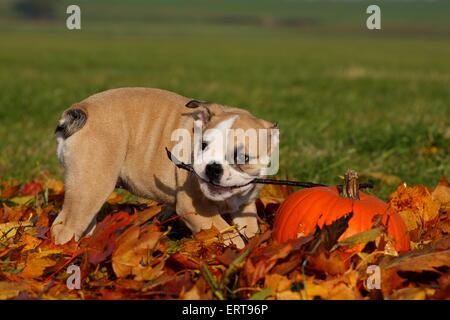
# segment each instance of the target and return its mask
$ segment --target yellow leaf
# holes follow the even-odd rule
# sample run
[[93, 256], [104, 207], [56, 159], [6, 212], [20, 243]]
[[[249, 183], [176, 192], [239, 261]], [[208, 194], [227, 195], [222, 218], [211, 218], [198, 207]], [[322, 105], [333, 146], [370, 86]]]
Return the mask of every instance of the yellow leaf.
[[401, 183], [401, 178], [397, 176], [383, 173], [384, 172], [366, 172], [361, 175], [363, 176], [371, 177], [378, 180], [388, 185], [399, 185], [397, 184]]
[[53, 191], [54, 194], [62, 194], [64, 191], [64, 184], [62, 181], [53, 179], [49, 179], [46, 183], [47, 188]]
[[22, 196], [20, 197], [16, 197], [9, 199], [13, 202], [21, 206], [22, 206], [34, 200], [36, 198], [33, 196]]
[[106, 201], [110, 204], [116, 204], [123, 200], [123, 196], [120, 195], [114, 192], [113, 192]]
[[13, 282], [9, 281], [0, 281], [0, 300], [4, 300], [13, 298], [17, 296], [20, 292], [21, 291], [26, 290], [26, 285], [22, 283]]
[[16, 222], [11, 222], [0, 224], [0, 238], [7, 239], [14, 237], [18, 228], [21, 227], [31, 227], [33, 223], [29, 222], [23, 222], [20, 221]]
[[44, 272], [45, 268], [55, 265], [56, 261], [47, 257], [52, 253], [52, 251], [48, 251], [44, 252], [30, 253], [27, 258], [26, 265], [25, 267], [19, 275], [24, 278], [36, 278], [41, 276]]

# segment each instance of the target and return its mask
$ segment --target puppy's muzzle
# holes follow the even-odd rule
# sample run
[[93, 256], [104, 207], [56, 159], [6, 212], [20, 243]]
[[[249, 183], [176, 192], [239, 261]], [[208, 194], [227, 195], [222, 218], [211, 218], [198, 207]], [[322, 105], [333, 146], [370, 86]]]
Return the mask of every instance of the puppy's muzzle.
[[210, 182], [219, 182], [223, 174], [223, 169], [222, 165], [216, 162], [212, 162], [208, 164], [207, 164], [205, 168], [205, 174], [207, 178], [208, 178]]

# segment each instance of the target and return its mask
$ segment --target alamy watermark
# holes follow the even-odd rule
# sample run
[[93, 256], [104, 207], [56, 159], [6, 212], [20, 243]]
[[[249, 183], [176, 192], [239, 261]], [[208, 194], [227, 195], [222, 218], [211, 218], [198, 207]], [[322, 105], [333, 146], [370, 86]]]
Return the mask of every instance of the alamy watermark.
[[369, 265], [366, 270], [366, 272], [369, 276], [366, 280], [366, 287], [368, 290], [381, 289], [381, 270], [379, 266], [377, 265]]
[[67, 29], [72, 30], [80, 30], [81, 28], [81, 8], [77, 5], [69, 5], [66, 10], [66, 13], [70, 15], [66, 18], [66, 25]]
[[367, 7], [366, 13], [371, 15], [367, 18], [366, 23], [366, 25], [369, 30], [380, 30], [381, 28], [381, 10], [379, 6], [377, 5], [371, 5]]
[[[67, 7], [66, 12], [69, 15], [66, 20], [66, 26], [68, 30], [81, 30], [81, 10], [80, 5], [72, 4]], [[366, 27], [370, 30], [381, 30], [381, 8], [377, 5], [369, 5], [366, 10], [366, 13], [371, 15], [366, 19]]]
[[79, 290], [81, 287], [81, 271], [79, 266], [73, 264], [68, 267], [68, 268], [66, 272], [70, 275], [66, 281], [66, 286], [71, 290], [75, 289]]

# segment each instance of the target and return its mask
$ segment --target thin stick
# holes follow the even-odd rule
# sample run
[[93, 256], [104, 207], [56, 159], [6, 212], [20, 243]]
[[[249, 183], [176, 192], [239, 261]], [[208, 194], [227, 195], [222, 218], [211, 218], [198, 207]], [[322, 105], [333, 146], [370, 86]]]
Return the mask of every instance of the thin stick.
[[[325, 187], [326, 185], [317, 183], [296, 181], [290, 180], [281, 180], [265, 178], [255, 178], [246, 184], [239, 186], [232, 186], [235, 187], [242, 187], [252, 183], [257, 184], [266, 184], [281, 185], [285, 185], [306, 188], [321, 187]], [[198, 176], [191, 165], [184, 163], [180, 161], [166, 148], [167, 156], [178, 168], [186, 170], [197, 175], [200, 179], [204, 180], [203, 178]], [[359, 186], [360, 189], [369, 188], [373, 188], [373, 185], [369, 183], [361, 183]], [[205, 181], [215, 186], [222, 187], [222, 186], [213, 183], [209, 181]], [[337, 185], [338, 188], [342, 188], [342, 185]]]

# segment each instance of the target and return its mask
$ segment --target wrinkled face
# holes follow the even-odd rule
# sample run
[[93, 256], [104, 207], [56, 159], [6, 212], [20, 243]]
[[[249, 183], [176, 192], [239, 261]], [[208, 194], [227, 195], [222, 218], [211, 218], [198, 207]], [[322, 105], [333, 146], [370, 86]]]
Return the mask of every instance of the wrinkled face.
[[267, 175], [267, 169], [270, 165], [271, 157], [278, 146], [278, 129], [274, 129], [274, 124], [254, 117], [247, 113], [240, 113], [226, 112], [215, 116], [208, 121], [201, 119], [196, 120], [194, 124], [194, 132], [193, 167], [198, 176], [201, 189], [207, 198], [217, 201], [223, 201], [235, 195], [245, 196], [253, 190], [256, 185], [249, 183], [255, 178]]

